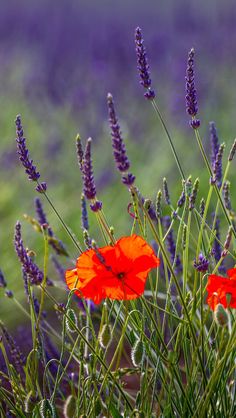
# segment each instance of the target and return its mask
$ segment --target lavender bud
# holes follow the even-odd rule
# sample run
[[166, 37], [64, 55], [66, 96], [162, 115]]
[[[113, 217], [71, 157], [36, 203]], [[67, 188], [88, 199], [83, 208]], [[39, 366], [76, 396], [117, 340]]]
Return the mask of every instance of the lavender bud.
[[[173, 264], [175, 261], [175, 268], [177, 273], [183, 272], [182, 271], [182, 266], [181, 261], [179, 255], [176, 255], [176, 246], [175, 244], [173, 230], [171, 229], [168, 234], [166, 238], [167, 248], [170, 254], [170, 257]], [[165, 216], [162, 220], [166, 231], [168, 231], [170, 227], [171, 223], [170, 217], [169, 216]]]
[[199, 187], [199, 179], [197, 178], [194, 183], [191, 194], [189, 198], [189, 209], [191, 212], [194, 208], [195, 204], [198, 191]]
[[15, 248], [17, 255], [22, 265], [24, 271], [27, 276], [29, 277], [31, 284], [40, 285], [38, 284], [42, 283], [43, 278], [43, 274], [38, 267], [32, 260], [27, 253], [27, 252], [23, 244], [23, 241], [21, 235], [21, 225], [19, 221], [16, 223], [15, 230], [15, 236], [14, 240]]
[[83, 232], [84, 242], [87, 248], [92, 248], [92, 243], [91, 239], [87, 230], [84, 230]]
[[194, 267], [197, 271], [202, 272], [206, 272], [208, 269], [209, 265], [209, 261], [204, 257], [202, 253], [200, 253], [198, 259], [199, 260], [194, 260]]
[[229, 249], [232, 238], [232, 226], [230, 226], [228, 230], [228, 231], [224, 245], [223, 252], [222, 250], [221, 257], [225, 257], [228, 253], [228, 249]]
[[221, 187], [222, 179], [222, 161], [223, 153], [225, 148], [225, 144], [224, 143], [219, 146], [219, 148], [218, 153], [217, 153], [213, 169], [213, 182], [216, 182], [218, 187], [220, 188]]
[[153, 100], [155, 98], [155, 94], [154, 90], [151, 89], [151, 80], [149, 71], [149, 67], [147, 59], [146, 52], [142, 35], [141, 30], [138, 26], [135, 31], [135, 43], [136, 47], [137, 63], [137, 68], [139, 73], [140, 79], [140, 84], [146, 89], [147, 89], [146, 93], [144, 94], [145, 98], [149, 100]]
[[228, 209], [230, 212], [232, 209], [230, 197], [230, 182], [228, 181], [226, 181], [223, 186], [223, 196], [224, 202], [226, 209]]
[[76, 139], [76, 148], [78, 163], [79, 166], [81, 171], [82, 171], [83, 161], [84, 154], [82, 145], [80, 136], [81, 135], [77, 134]]
[[6, 290], [5, 292], [5, 296], [11, 299], [12, 297], [13, 299], [13, 292], [10, 290]]
[[108, 92], [107, 99], [109, 121], [111, 132], [113, 151], [114, 159], [118, 170], [122, 173], [126, 173], [126, 174], [122, 176], [122, 181], [125, 185], [129, 186], [133, 184], [135, 178], [132, 174], [128, 173], [130, 167], [130, 163], [126, 153], [126, 148], [123, 140], [122, 135], [116, 114], [114, 105], [113, 96]]
[[167, 182], [166, 178], [163, 178], [163, 193], [166, 204], [169, 205], [171, 204], [170, 200], [170, 196], [169, 194]]
[[157, 194], [156, 201], [156, 217], [159, 218], [161, 217], [161, 212], [162, 214], [161, 208], [161, 204], [162, 192], [160, 189]]
[[205, 201], [203, 197], [200, 202], [199, 212], [201, 217], [203, 217], [205, 209]]
[[96, 195], [96, 190], [94, 180], [92, 164], [91, 151], [91, 146], [92, 140], [90, 137], [87, 141], [85, 149], [84, 158], [84, 162], [82, 168], [83, 172], [84, 194], [88, 200], [95, 199]]
[[191, 174], [187, 179], [185, 184], [185, 188], [187, 196], [190, 197], [192, 190], [192, 179]]
[[185, 79], [186, 81], [186, 110], [188, 114], [192, 117], [191, 126], [195, 129], [197, 129], [200, 125], [200, 121], [195, 119], [195, 115], [196, 116], [198, 111], [196, 94], [194, 78], [194, 49], [192, 48], [189, 53], [188, 56], [186, 75]]
[[82, 229], [89, 230], [88, 216], [87, 211], [85, 196], [82, 193], [81, 195], [81, 221]]
[[236, 139], [235, 139], [231, 149], [228, 157], [228, 161], [232, 161], [234, 157], [236, 150]]
[[215, 125], [215, 124], [213, 121], [209, 123], [210, 129], [210, 139], [212, 152], [211, 155], [211, 159], [212, 167], [214, 167], [214, 165], [219, 148], [219, 142], [217, 132]]
[[[221, 256], [221, 251], [220, 238], [221, 240], [220, 233], [220, 221], [219, 217], [216, 217], [215, 228], [215, 234], [216, 238], [213, 243], [212, 250], [212, 254], [213, 254], [216, 261], [217, 262], [220, 260]], [[225, 267], [223, 263], [222, 262], [218, 269], [221, 274], [224, 274], [226, 271]], [[214, 218], [214, 213], [213, 216]]]
[[180, 197], [179, 198], [177, 204], [177, 205], [180, 209], [184, 204], [186, 199], [185, 191], [183, 188], [183, 190]]
[[102, 202], [97, 200], [93, 203], [89, 205], [91, 206], [90, 207], [93, 212], [97, 212], [101, 210], [102, 208]]
[[4, 276], [1, 270], [0, 271], [0, 288], [4, 288], [8, 285], [7, 284], [5, 280]]
[[21, 116], [17, 115], [15, 122], [16, 126], [16, 132], [17, 136], [16, 140], [17, 144], [17, 151], [20, 160], [25, 169], [26, 173], [28, 176], [29, 180], [33, 181], [37, 181], [40, 177], [40, 173], [36, 171], [36, 167], [33, 164], [33, 160], [30, 160], [29, 156], [29, 152], [26, 146], [26, 140], [24, 136], [24, 133], [21, 122]]
[[44, 194], [47, 190], [47, 183], [45, 182], [41, 182], [43, 183], [39, 183], [36, 187], [35, 190], [39, 193]]
[[129, 187], [133, 185], [135, 180], [135, 176], [131, 173], [127, 173], [129, 174], [122, 176], [122, 180], [123, 184], [124, 184]]
[[187, 226], [185, 224], [183, 228], [182, 241], [182, 246], [183, 250], [185, 250], [186, 246], [187, 230]]

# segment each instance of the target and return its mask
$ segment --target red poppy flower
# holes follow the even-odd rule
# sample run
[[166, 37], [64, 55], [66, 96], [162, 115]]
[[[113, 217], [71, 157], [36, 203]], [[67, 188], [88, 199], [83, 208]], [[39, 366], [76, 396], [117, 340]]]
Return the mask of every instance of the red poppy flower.
[[77, 259], [76, 268], [66, 271], [65, 276], [69, 289], [77, 289], [75, 292], [78, 296], [91, 299], [98, 304], [106, 297], [119, 300], [128, 300], [138, 298], [143, 294], [146, 281], [148, 274], [152, 268], [159, 266], [160, 261], [155, 255], [154, 251], [146, 242], [142, 237], [135, 235], [128, 237], [124, 237], [117, 241], [114, 246], [108, 246], [97, 249], [99, 250], [90, 249], [81, 254]]
[[219, 303], [223, 305], [225, 309], [226, 307], [236, 308], [236, 267], [227, 271], [228, 278], [223, 277], [215, 275], [210, 275], [208, 278], [207, 290], [208, 294], [207, 298], [207, 302], [213, 311]]

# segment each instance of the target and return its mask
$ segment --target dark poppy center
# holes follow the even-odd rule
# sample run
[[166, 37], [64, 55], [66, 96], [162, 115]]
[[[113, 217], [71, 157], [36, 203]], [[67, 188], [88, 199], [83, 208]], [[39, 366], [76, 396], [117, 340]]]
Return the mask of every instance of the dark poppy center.
[[120, 273], [118, 273], [117, 276], [118, 279], [122, 279], [123, 278], [125, 274], [122, 272]]

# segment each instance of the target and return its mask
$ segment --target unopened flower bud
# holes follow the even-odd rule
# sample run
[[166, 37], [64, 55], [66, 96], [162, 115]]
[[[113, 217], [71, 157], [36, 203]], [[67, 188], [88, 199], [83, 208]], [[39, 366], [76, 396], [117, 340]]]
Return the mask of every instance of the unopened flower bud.
[[71, 418], [75, 417], [76, 411], [76, 399], [73, 395], [69, 395], [66, 400], [63, 409], [64, 417], [67, 418]]
[[66, 323], [66, 327], [69, 332], [75, 332], [75, 327], [77, 327], [77, 323], [78, 324], [76, 315], [73, 309], [69, 308], [67, 312]]
[[222, 327], [227, 325], [229, 322], [229, 316], [227, 311], [222, 304], [218, 304], [215, 309], [214, 314], [214, 318], [217, 324]]
[[100, 332], [98, 337], [101, 347], [105, 349], [106, 348], [109, 346], [112, 340], [112, 330], [110, 325], [108, 324], [104, 324]]
[[145, 346], [143, 341], [139, 339], [137, 339], [131, 351], [131, 358], [132, 362], [135, 367], [138, 367], [142, 365], [145, 353]]

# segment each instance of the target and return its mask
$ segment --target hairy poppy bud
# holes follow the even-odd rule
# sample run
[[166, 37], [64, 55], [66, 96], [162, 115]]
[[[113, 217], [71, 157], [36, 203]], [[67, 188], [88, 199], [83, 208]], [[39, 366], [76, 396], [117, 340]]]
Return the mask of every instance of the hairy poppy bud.
[[131, 359], [133, 363], [134, 366], [137, 367], [141, 366], [144, 358], [145, 352], [145, 347], [143, 341], [139, 339], [137, 339], [132, 349], [131, 354]]
[[101, 347], [105, 349], [106, 348], [109, 346], [112, 340], [111, 327], [109, 324], [104, 324], [100, 332], [98, 337]]
[[66, 323], [66, 327], [69, 332], [75, 332], [75, 330], [74, 326], [77, 327], [77, 323], [78, 324], [76, 315], [73, 309], [69, 308], [67, 312]]
[[66, 400], [63, 409], [64, 417], [67, 418], [73, 418], [75, 416], [76, 412], [76, 399], [73, 395], [69, 395]]
[[229, 316], [227, 311], [222, 304], [218, 304], [215, 309], [214, 314], [214, 318], [217, 324], [217, 325], [222, 327], [228, 324], [229, 322]]

